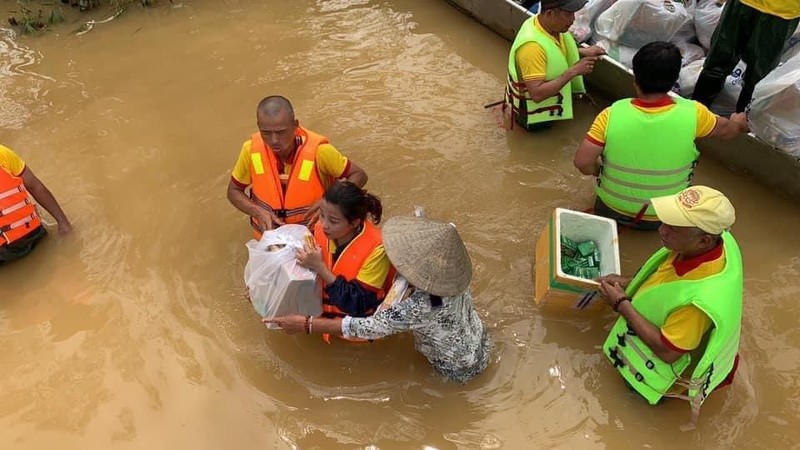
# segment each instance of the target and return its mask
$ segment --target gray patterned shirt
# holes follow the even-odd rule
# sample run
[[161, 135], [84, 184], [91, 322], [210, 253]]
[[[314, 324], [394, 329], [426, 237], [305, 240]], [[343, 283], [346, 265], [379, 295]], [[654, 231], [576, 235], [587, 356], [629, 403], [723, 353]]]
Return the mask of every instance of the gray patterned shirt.
[[345, 337], [368, 339], [377, 339], [405, 331], [413, 331], [416, 349], [426, 356], [437, 372], [454, 381], [465, 382], [482, 372], [487, 365], [489, 357], [489, 338], [478, 315], [473, 306], [472, 298], [469, 290], [455, 297], [442, 297], [442, 306], [432, 308], [429, 294], [417, 289], [409, 297], [370, 317], [363, 318], [345, 317], [342, 323], [342, 332]]

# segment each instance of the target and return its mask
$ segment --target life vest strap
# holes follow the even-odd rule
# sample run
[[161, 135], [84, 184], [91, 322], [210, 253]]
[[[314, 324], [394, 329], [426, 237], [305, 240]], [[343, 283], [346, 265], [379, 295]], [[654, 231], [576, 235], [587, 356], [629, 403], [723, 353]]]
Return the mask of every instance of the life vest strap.
[[24, 191], [25, 190], [24, 186], [20, 183], [18, 186], [8, 190], [1, 193], [0, 194], [0, 200], [6, 198]]
[[7, 225], [0, 227], [0, 232], [5, 233], [14, 229], [18, 228], [22, 226], [29, 226], [29, 223], [36, 219], [35, 214], [31, 214], [21, 219]]
[[657, 170], [639, 169], [620, 165], [610, 162], [605, 157], [603, 161], [603, 166], [623, 172], [634, 174], [656, 176], [665, 176], [674, 175], [689, 171], [689, 172], [696, 167], [697, 159], [690, 164], [676, 169], [662, 170]]
[[31, 203], [29, 199], [25, 197], [25, 199], [2, 210], [0, 210], [0, 217], [7, 215], [13, 212], [23, 208]]
[[674, 183], [659, 185], [651, 185], [635, 183], [622, 180], [603, 173], [602, 176], [603, 180], [607, 180], [619, 185], [635, 189], [650, 190], [654, 191], [657, 190], [664, 190], [673, 189], [686, 186], [689, 180], [681, 180]]

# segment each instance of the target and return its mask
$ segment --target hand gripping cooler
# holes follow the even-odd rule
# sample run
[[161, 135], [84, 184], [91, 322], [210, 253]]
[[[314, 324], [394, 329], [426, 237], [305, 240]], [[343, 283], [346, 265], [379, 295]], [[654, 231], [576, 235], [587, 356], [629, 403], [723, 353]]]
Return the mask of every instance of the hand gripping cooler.
[[534, 286], [534, 299], [537, 305], [548, 310], [557, 309], [599, 310], [603, 308], [604, 302], [599, 297], [599, 282], [566, 274], [561, 268], [561, 236], [576, 242], [592, 240], [596, 243], [600, 258], [600, 275], [620, 274], [620, 262], [616, 222], [610, 219], [580, 212], [557, 208], [547, 223], [537, 242], [535, 249], [535, 263], [533, 268]]

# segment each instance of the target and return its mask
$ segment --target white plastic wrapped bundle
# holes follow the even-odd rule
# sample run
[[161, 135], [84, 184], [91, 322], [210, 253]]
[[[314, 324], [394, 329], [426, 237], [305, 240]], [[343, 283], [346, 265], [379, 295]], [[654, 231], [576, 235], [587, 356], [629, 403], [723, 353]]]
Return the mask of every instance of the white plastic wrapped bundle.
[[610, 7], [616, 0], [589, 0], [587, 4], [580, 10], [575, 13], [575, 21], [569, 30], [578, 42], [586, 42], [592, 35], [592, 30], [596, 19], [599, 15]]
[[694, 19], [696, 3], [695, 0], [673, 0], [673, 3], [680, 4], [683, 6], [690, 19], [682, 25], [675, 34], [670, 41], [677, 44], [695, 42], [697, 37], [695, 32]]
[[597, 45], [605, 50], [608, 56], [628, 67], [632, 67], [632, 60], [638, 49], [615, 43], [605, 39], [601, 39], [596, 42]]
[[705, 49], [709, 49], [712, 36], [720, 20], [724, 4], [719, 2], [719, 0], [700, 0], [695, 10], [694, 17], [694, 25], [698, 40]]
[[[710, 109], [720, 116], [727, 117], [734, 113], [743, 82], [743, 76], [747, 65], [743, 62], [739, 62], [731, 74], [726, 79], [723, 89], [717, 96]], [[688, 64], [681, 69], [677, 87], [675, 91], [684, 97], [689, 98], [693, 93], [706, 58], [702, 58]]]
[[686, 42], [675, 42], [674, 44], [678, 47], [681, 53], [682, 57], [682, 68], [691, 63], [705, 57], [705, 52], [700, 46]]
[[702, 70], [705, 58], [701, 58], [688, 64], [681, 69], [679, 77], [678, 84], [676, 91], [678, 93], [683, 97], [690, 98], [695, 88], [699, 76]]
[[[249, 253], [249, 258], [244, 271], [244, 277], [252, 304], [258, 313], [263, 317], [271, 318], [289, 314], [296, 314], [317, 316], [322, 313], [321, 292], [314, 272], [297, 264], [294, 252], [303, 247], [310, 234], [307, 228], [301, 225], [284, 225], [274, 230], [264, 232], [260, 241], [251, 240], [246, 243]], [[269, 328], [278, 328], [270, 324]]]
[[598, 17], [595, 24], [595, 30], [598, 36], [632, 48], [639, 48], [653, 41], [671, 41], [678, 31], [692, 20], [684, 5], [680, 3], [667, 0], [619, 0]]
[[796, 56], [774, 70], [756, 85], [748, 117], [751, 130], [762, 139], [783, 151], [795, 157], [800, 158], [800, 56]]
[[783, 63], [787, 61], [800, 53], [800, 24], [797, 29], [793, 35], [788, 39], [784, 47], [783, 53], [779, 62]]

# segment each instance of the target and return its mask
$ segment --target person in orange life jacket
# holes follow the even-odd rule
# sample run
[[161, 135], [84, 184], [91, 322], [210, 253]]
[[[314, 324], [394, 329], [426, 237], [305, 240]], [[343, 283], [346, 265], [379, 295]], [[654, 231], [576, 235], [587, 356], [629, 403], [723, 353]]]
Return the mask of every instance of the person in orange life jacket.
[[[282, 96], [269, 96], [259, 102], [256, 115], [258, 130], [243, 145], [227, 189], [227, 199], [238, 209], [251, 217], [251, 224], [255, 230], [256, 238], [260, 238], [261, 232], [272, 229], [285, 223], [298, 223], [308, 225], [311, 230], [319, 217], [320, 200], [325, 189], [338, 180], [345, 179], [361, 187], [367, 183], [367, 175], [361, 168], [341, 154], [326, 138], [300, 126], [290, 102]], [[244, 191], [250, 186], [249, 196]]]
[[342, 180], [326, 190], [320, 206], [320, 220], [314, 228], [315, 246], [298, 251], [297, 260], [300, 265], [316, 272], [323, 283], [323, 317], [342, 317], [346, 315], [361, 317], [371, 314], [383, 300], [393, 280], [391, 265], [383, 247], [380, 230], [372, 223], [381, 223], [382, 207], [379, 198], [363, 190], [353, 183]]
[[678, 79], [681, 67], [681, 53], [673, 43], [655, 41], [642, 47], [635, 55], [632, 61], [636, 98], [619, 100], [598, 115], [575, 153], [574, 166], [583, 174], [598, 177], [597, 194], [594, 210], [596, 214], [616, 220], [619, 224], [641, 230], [655, 230], [661, 225], [648, 202], [649, 198], [677, 193], [688, 186], [698, 154], [694, 144], [695, 139], [710, 137], [730, 139], [748, 131], [745, 114], [734, 114], [728, 119], [717, 116], [701, 103], [669, 96], [670, 91]]
[[[598, 278], [601, 293], [607, 304], [624, 319], [631, 330], [661, 361], [671, 365], [684, 355], [695, 350], [709, 351], [713, 340], [709, 340], [703, 349], [704, 336], [711, 330], [738, 330], [726, 336], [728, 347], [734, 339], [738, 343], [741, 312], [743, 277], [738, 246], [727, 231], [735, 220], [735, 209], [723, 193], [705, 186], [692, 186], [677, 194], [651, 199], [661, 223], [659, 233], [663, 246], [670, 252], [656, 268], [644, 266], [641, 270], [651, 270], [651, 274], [642, 273], [631, 293], [629, 286], [634, 277], [613, 274]], [[729, 372], [719, 374], [722, 382], [712, 388], [725, 386], [732, 382], [738, 363], [735, 347], [728, 357]], [[668, 304], [678, 305], [666, 312], [664, 320], [656, 324], [644, 316], [669, 307]], [[711, 291], [690, 287], [691, 282], [698, 286], [715, 278], [719, 280]], [[648, 291], [656, 292], [660, 288], [659, 296], [648, 296]], [[664, 289], [670, 284], [676, 287], [670, 291]], [[717, 366], [726, 366], [716, 359]], [[663, 305], [651, 306], [658, 301]], [[679, 299], [684, 294], [688, 299]]]
[[28, 193], [57, 220], [58, 233], [61, 237], [72, 232], [72, 226], [56, 199], [50, 191], [16, 153], [4, 146], [0, 145], [0, 265], [23, 257], [30, 253], [46, 233], [35, 207], [28, 198]]
[[[559, 76], [549, 79], [546, 74], [549, 62], [547, 53], [541, 45], [534, 41], [528, 41], [520, 46], [517, 50], [515, 56], [518, 79], [524, 83], [530, 97], [534, 102], [539, 103], [551, 97], [558, 95], [562, 88], [577, 77], [591, 73], [596, 62], [606, 53], [604, 49], [596, 45], [584, 48], [579, 46], [577, 50], [580, 59]], [[555, 42], [559, 50], [566, 55], [568, 49], [563, 36], [574, 23], [576, 12], [585, 6], [588, 0], [541, 0], [540, 13], [535, 16], [534, 27], [542, 31]], [[517, 116], [517, 121], [529, 131], [540, 131], [552, 127], [553, 122], [549, 121], [528, 125], [526, 114], [521, 114]]]

